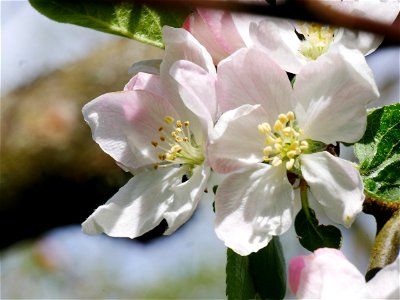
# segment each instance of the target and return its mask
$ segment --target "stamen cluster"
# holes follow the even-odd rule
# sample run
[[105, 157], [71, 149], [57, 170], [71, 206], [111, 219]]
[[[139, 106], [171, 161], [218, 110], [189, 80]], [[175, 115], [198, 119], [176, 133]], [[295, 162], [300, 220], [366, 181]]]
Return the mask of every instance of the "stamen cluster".
[[296, 159], [301, 153], [309, 148], [308, 142], [300, 139], [301, 135], [303, 134], [303, 130], [301, 129], [296, 130], [295, 114], [290, 111], [286, 114], [280, 114], [273, 127], [269, 123], [265, 122], [258, 125], [258, 131], [266, 136], [265, 142], [265, 146], [263, 150], [263, 161], [274, 166], [278, 166], [285, 162], [287, 171], [293, 168]]
[[334, 38], [335, 34], [335, 28], [331, 26], [323, 26], [318, 24], [312, 23], [302, 23], [298, 28], [299, 33], [300, 33], [304, 36], [305, 40], [301, 43], [299, 51], [305, 56], [313, 60], [317, 59], [317, 58], [328, 50]]
[[[164, 116], [164, 122], [165, 126], [160, 126], [158, 129], [159, 135], [159, 141], [151, 141], [151, 144], [155, 147], [162, 150], [158, 155], [159, 160], [162, 162], [167, 162], [177, 164], [201, 164], [204, 160], [204, 158], [201, 147], [197, 144], [193, 135], [190, 130], [190, 125], [189, 121], [185, 121], [177, 120], [176, 123], [174, 118], [170, 116]], [[168, 131], [168, 127], [173, 127], [172, 131]], [[161, 164], [156, 164], [154, 168], [158, 168]]]

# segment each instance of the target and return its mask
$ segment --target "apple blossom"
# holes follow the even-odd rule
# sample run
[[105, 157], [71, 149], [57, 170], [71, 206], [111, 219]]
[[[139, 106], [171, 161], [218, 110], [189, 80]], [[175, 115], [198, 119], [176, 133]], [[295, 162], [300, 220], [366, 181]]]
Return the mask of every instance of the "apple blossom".
[[258, 49], [240, 49], [218, 65], [217, 93], [219, 104], [224, 112], [217, 123], [207, 151], [212, 168], [217, 172], [230, 173], [217, 190], [216, 201], [216, 233], [226, 246], [243, 255], [255, 252], [267, 245], [272, 236], [281, 234], [288, 230], [300, 206], [295, 178], [301, 178], [306, 181], [314, 198], [323, 208], [328, 217], [335, 222], [349, 227], [361, 210], [364, 197], [362, 181], [356, 168], [349, 162], [324, 151], [328, 144], [334, 144], [338, 141], [351, 143], [361, 139], [366, 127], [366, 103], [377, 98], [379, 94], [371, 72], [361, 52], [340, 48], [317, 61], [308, 63], [297, 76], [293, 88], [285, 72], [264, 53]]
[[325, 248], [316, 249], [313, 254], [306, 256], [298, 256], [291, 259], [289, 263], [289, 286], [298, 299], [352, 299], [399, 299], [400, 295], [400, 256], [395, 261], [378, 272], [369, 282], [365, 282], [364, 276], [358, 271], [356, 267], [349, 262], [341, 252], [335, 249]]
[[[166, 47], [164, 59], [160, 67], [160, 75], [140, 72], [131, 79], [122, 92], [109, 93], [100, 96], [84, 106], [83, 113], [85, 119], [92, 129], [93, 138], [105, 152], [114, 158], [117, 164], [134, 175], [107, 203], [101, 206], [82, 224], [84, 232], [88, 234], [98, 234], [103, 232], [111, 236], [135, 238], [157, 226], [164, 219], [168, 222], [168, 228], [165, 234], [170, 234], [190, 218], [207, 186], [211, 171], [207, 161], [206, 150], [208, 136], [214, 125], [217, 109], [214, 85], [215, 81], [215, 69], [211, 57], [204, 48], [185, 30], [166, 27], [162, 30]], [[187, 83], [196, 79], [196, 87]], [[201, 94], [195, 89], [202, 87]]]
[[[316, 59], [329, 51], [342, 45], [350, 49], [358, 49], [366, 56], [375, 50], [383, 40], [382, 36], [360, 31], [356, 31], [346, 28], [339, 28], [332, 26], [273, 18], [266, 18], [262, 21], [257, 23], [250, 23], [250, 35], [254, 44], [270, 55], [282, 68], [289, 72], [297, 74], [301, 68], [308, 62]], [[322, 1], [327, 5], [339, 11], [353, 15], [364, 17], [390, 24], [394, 21], [399, 12], [400, 4], [399, 0], [387, 1], [376, 0], [356, 1], [336, 1]]]

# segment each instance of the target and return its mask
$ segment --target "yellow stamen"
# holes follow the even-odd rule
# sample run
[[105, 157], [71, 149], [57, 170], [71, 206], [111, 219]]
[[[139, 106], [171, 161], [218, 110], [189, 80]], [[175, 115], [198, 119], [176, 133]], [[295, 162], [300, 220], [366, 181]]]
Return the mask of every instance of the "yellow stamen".
[[164, 118], [164, 122], [168, 124], [172, 124], [174, 122], [174, 118], [171, 116], [165, 116]]

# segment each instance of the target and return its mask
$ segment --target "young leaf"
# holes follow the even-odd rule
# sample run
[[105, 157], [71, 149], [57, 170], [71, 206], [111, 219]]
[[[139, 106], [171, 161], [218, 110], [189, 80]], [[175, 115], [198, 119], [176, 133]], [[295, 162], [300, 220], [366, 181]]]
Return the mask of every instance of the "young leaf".
[[295, 223], [294, 224], [296, 233], [299, 237], [299, 241], [301, 245], [309, 251], [313, 251], [319, 248], [326, 247], [340, 249], [342, 240], [342, 236], [340, 231], [337, 227], [330, 225], [320, 225], [315, 215], [315, 213], [310, 207], [300, 210], [295, 219]]
[[256, 253], [249, 254], [250, 272], [255, 290], [258, 296], [262, 299], [283, 299], [286, 292], [286, 265], [280, 241], [278, 236], [275, 236], [268, 244], [265, 248], [261, 249]]
[[355, 153], [360, 162], [360, 172], [364, 182], [364, 187], [367, 193], [377, 200], [396, 202], [400, 202], [400, 107], [400, 103], [371, 110], [368, 113], [367, 126], [366, 131], [362, 139], [355, 144]]
[[236, 253], [228, 247], [227, 252], [226, 281], [226, 294], [229, 299], [251, 299], [255, 298], [255, 291], [251, 276], [249, 272], [249, 256], [242, 256]]
[[274, 237], [265, 248], [261, 249], [257, 253], [253, 253], [248, 256], [241, 256], [228, 248], [227, 257], [226, 280], [227, 286], [226, 293], [229, 299], [283, 299], [286, 292], [286, 266], [279, 237]]
[[167, 25], [174, 27], [181, 27], [185, 19], [190, 12], [188, 8], [173, 9], [166, 11], [158, 8], [154, 8], [140, 4], [135, 4], [134, 1], [125, 2], [121, 1], [81, 1], [59, 0], [29, 0], [30, 4], [41, 13], [53, 20], [60, 22], [73, 24], [129, 38], [152, 45], [163, 48], [162, 35], [162, 26]]

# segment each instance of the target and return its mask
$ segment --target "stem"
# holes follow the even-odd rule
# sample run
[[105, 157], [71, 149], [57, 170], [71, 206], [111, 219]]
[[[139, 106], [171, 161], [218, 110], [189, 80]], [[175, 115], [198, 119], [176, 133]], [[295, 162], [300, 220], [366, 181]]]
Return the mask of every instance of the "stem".
[[389, 201], [377, 200], [366, 194], [366, 197], [363, 206], [363, 211], [364, 213], [373, 215], [375, 217], [377, 224], [377, 235], [383, 227], [388, 221], [396, 212], [396, 211], [400, 209], [400, 202]]
[[300, 189], [300, 193], [302, 208], [309, 223], [315, 231], [318, 236], [322, 238], [323, 238], [318, 229], [318, 227], [313, 220], [314, 219], [312, 215], [310, 213], [310, 209], [308, 201], [308, 194], [307, 187], [308, 187], [307, 183], [304, 179], [300, 179], [300, 184], [299, 182]]
[[366, 280], [368, 281], [374, 277], [377, 272], [387, 265], [393, 262], [397, 257], [399, 253], [400, 247], [400, 210], [397, 210], [389, 220], [383, 227], [379, 232], [375, 240], [374, 245], [372, 249], [367, 273], [366, 274]]
[[307, 219], [310, 219], [309, 207], [307, 191], [307, 184], [305, 180], [304, 179], [300, 179], [300, 184], [299, 182], [300, 190], [300, 194], [302, 207], [306, 215]]

